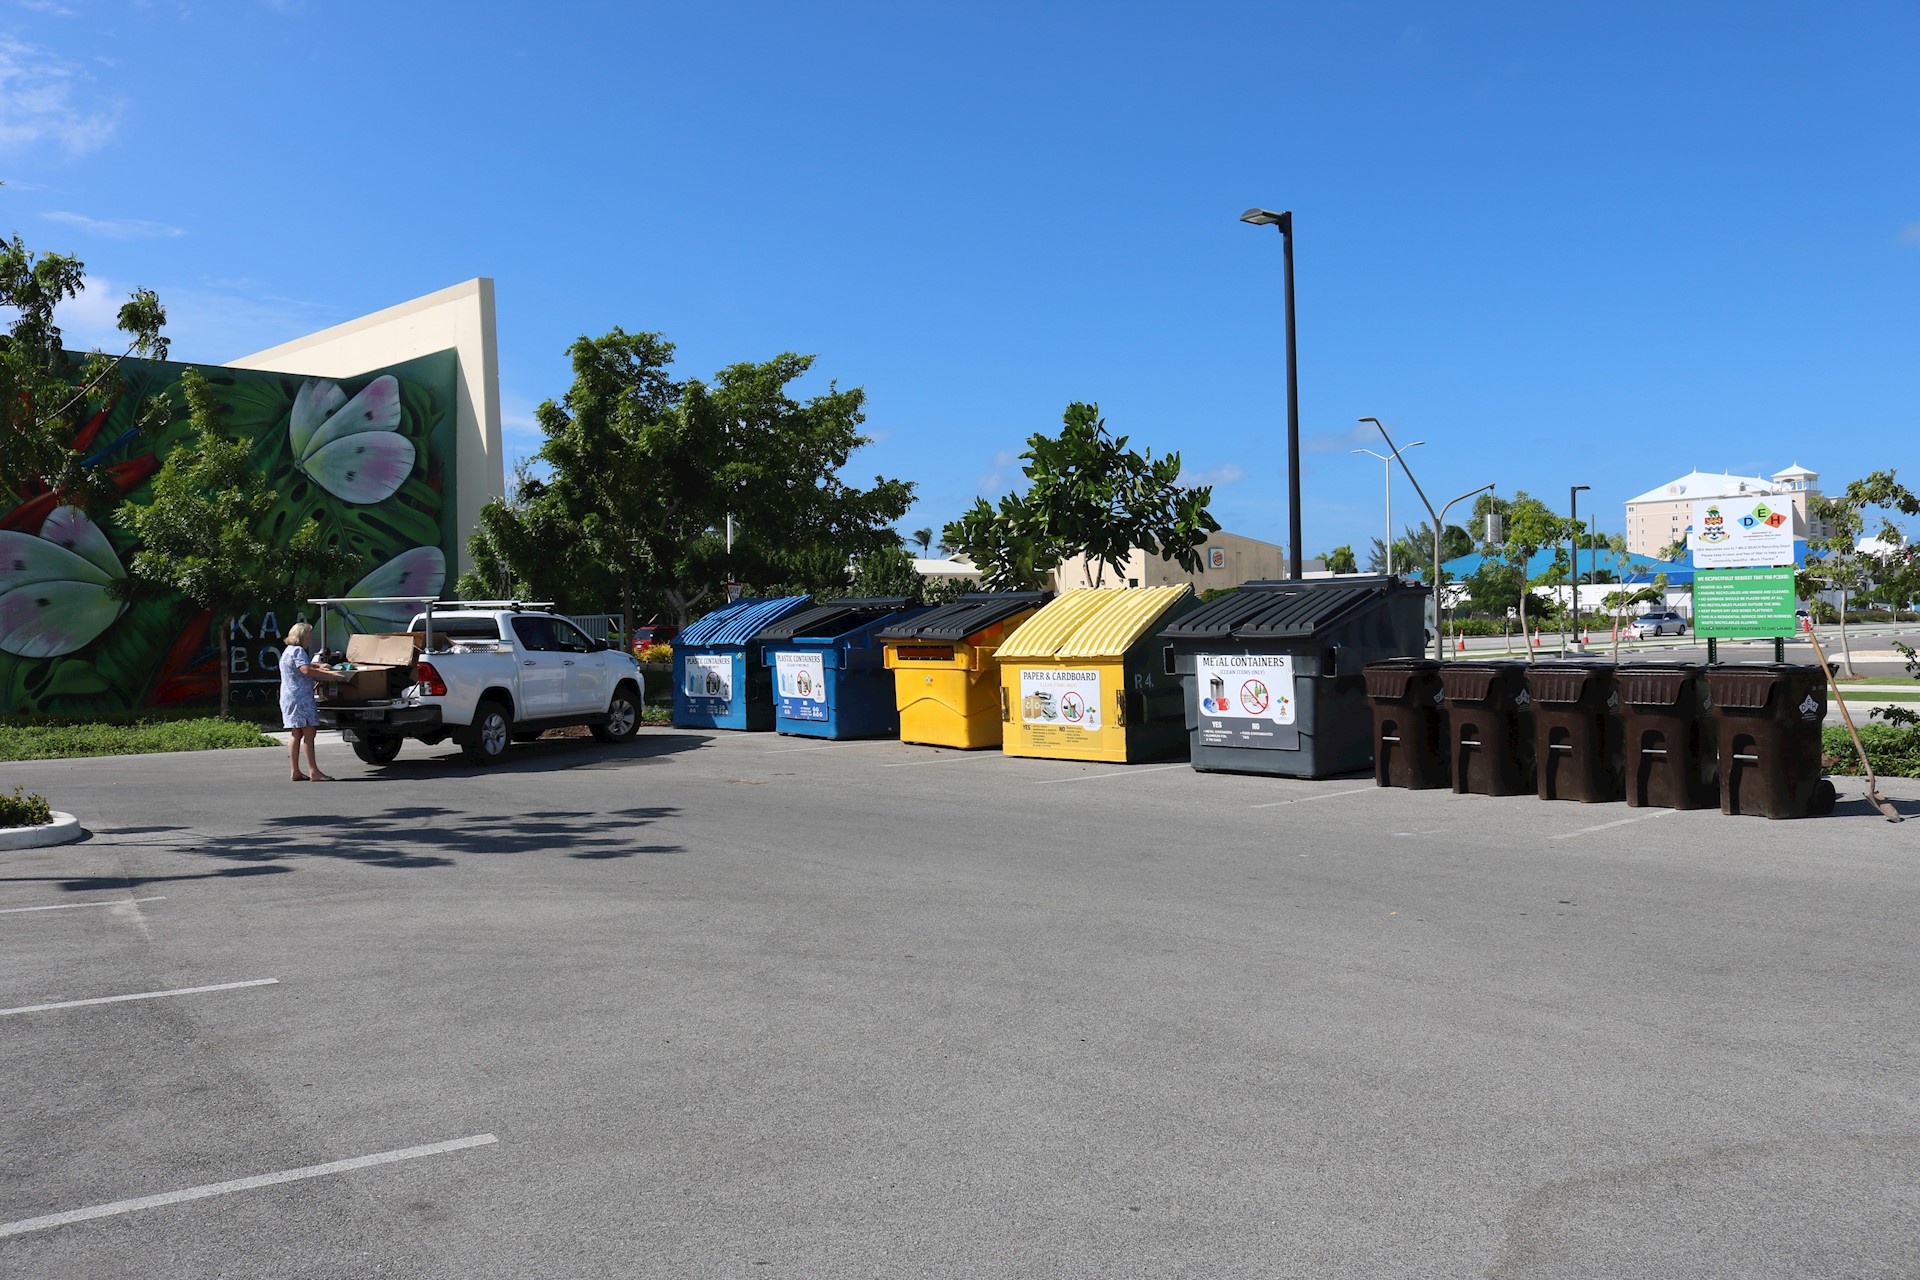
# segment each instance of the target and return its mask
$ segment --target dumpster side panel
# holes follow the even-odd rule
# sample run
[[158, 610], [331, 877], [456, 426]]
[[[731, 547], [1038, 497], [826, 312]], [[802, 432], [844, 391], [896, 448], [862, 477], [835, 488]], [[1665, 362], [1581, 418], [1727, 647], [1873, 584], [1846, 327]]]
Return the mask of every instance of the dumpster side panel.
[[1000, 719], [1000, 686], [997, 669], [983, 672], [937, 668], [924, 669], [896, 668], [893, 672], [901, 741], [966, 749], [1001, 746], [1003, 725]]
[[1126, 727], [1115, 724], [1115, 710], [1124, 704], [1127, 682], [1124, 664], [1118, 661], [1050, 660], [1027, 659], [1004, 662], [1000, 670], [1007, 711], [1002, 748], [1007, 754], [1041, 758], [1128, 762]]
[[773, 726], [773, 709], [769, 673], [748, 661], [745, 652], [740, 648], [703, 647], [684, 651], [676, 647], [672, 720], [677, 727], [717, 728], [765, 731]]

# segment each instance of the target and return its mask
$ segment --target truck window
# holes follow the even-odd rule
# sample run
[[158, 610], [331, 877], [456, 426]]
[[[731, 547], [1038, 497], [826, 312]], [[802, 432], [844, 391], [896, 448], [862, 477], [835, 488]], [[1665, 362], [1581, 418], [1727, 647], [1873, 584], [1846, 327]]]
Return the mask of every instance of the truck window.
[[530, 651], [557, 651], [563, 648], [556, 637], [552, 618], [529, 616], [515, 616], [512, 621], [515, 634], [521, 646]]
[[[434, 639], [436, 646], [444, 640], [472, 640], [499, 641], [500, 635], [496, 621], [490, 617], [444, 617], [436, 616], [433, 625]], [[420, 634], [426, 630], [426, 615], [419, 615], [414, 618], [409, 629]]]
[[583, 653], [594, 652], [597, 647], [580, 629], [569, 621], [557, 619], [553, 621], [555, 638], [561, 648]]

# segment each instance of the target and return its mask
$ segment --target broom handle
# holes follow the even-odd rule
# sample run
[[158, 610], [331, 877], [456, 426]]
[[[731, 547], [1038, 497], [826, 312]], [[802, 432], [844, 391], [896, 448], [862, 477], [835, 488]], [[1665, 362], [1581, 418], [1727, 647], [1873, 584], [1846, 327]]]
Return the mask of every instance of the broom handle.
[[1810, 624], [1808, 631], [1808, 636], [1820, 665], [1842, 714], [1844, 724], [1855, 747], [1867, 781], [1867, 789], [1870, 796], [1878, 792], [1877, 783], [1862, 742], [1858, 734], [1844, 698], [1834, 681], [1822, 648]]

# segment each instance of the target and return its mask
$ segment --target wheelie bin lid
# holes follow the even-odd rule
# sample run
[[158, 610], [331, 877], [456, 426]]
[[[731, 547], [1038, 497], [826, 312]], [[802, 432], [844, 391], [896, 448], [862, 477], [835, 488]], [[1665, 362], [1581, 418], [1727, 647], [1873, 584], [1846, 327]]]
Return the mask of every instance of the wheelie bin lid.
[[844, 598], [825, 602], [783, 618], [763, 630], [756, 638], [766, 642], [786, 641], [802, 637], [833, 638], [861, 628], [892, 614], [914, 607], [908, 597], [890, 597]]
[[1424, 589], [1404, 582], [1396, 575], [1372, 575], [1324, 580], [1257, 580], [1204, 604], [1172, 623], [1163, 634], [1172, 641], [1281, 639], [1309, 637], [1391, 593]]
[[724, 646], [750, 643], [766, 627], [808, 604], [812, 597], [802, 595], [774, 598], [741, 598], [719, 608], [692, 623], [675, 637], [674, 644], [681, 646]]
[[880, 640], [932, 640], [959, 641], [1025, 610], [1038, 608], [1054, 598], [1051, 591], [969, 593], [950, 603], [893, 624], [877, 634]]
[[1164, 613], [1192, 594], [1188, 584], [1148, 588], [1084, 588], [1063, 593], [1024, 622], [1000, 647], [1000, 659], [1077, 658], [1118, 658], [1153, 627]]

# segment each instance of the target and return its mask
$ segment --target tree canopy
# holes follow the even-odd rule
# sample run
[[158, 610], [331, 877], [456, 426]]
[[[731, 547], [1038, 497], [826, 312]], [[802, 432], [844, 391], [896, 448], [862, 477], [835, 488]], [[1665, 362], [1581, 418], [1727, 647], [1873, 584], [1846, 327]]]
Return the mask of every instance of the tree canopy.
[[[17, 236], [0, 242], [0, 306], [12, 314], [0, 339], [0, 404], [5, 406], [0, 426], [0, 491], [8, 494], [59, 493], [63, 503], [96, 515], [123, 495], [105, 465], [106, 450], [91, 451], [82, 444], [89, 438], [88, 424], [101, 417], [126, 388], [118, 367], [129, 355], [164, 359], [169, 341], [160, 334], [167, 316], [153, 290], [137, 289], [119, 309], [116, 326], [127, 338], [126, 348], [116, 354], [96, 353], [83, 358], [67, 352], [57, 318], [58, 306], [78, 296], [84, 285], [84, 262], [55, 252], [36, 256]], [[135, 428], [151, 434], [170, 420], [173, 409], [165, 396], [153, 396], [135, 414]]]
[[724, 598], [728, 580], [751, 589], [844, 590], [851, 558], [900, 547], [893, 525], [911, 504], [913, 484], [876, 476], [870, 488], [848, 484], [841, 475], [853, 452], [870, 441], [860, 432], [866, 393], [833, 385], [803, 401], [789, 387], [812, 368], [814, 356], [786, 353], [766, 362], [730, 364], [708, 382], [672, 378], [673, 345], [657, 333], [628, 333], [618, 327], [600, 338], [581, 337], [568, 349], [575, 377], [567, 394], [535, 411], [544, 441], [535, 459], [546, 474], [528, 474], [511, 501], [488, 503], [470, 546], [477, 568], [460, 590], [488, 595], [505, 588], [583, 608], [618, 604], [631, 621], [661, 611], [680, 623]]
[[1028, 489], [1003, 496], [996, 506], [983, 498], [943, 531], [944, 544], [969, 556], [993, 589], [1034, 589], [1045, 585], [1048, 573], [1069, 557], [1082, 556], [1095, 567], [1094, 586], [1103, 585], [1107, 569], [1122, 573], [1133, 548], [1177, 562], [1190, 573], [1200, 566], [1199, 548], [1219, 525], [1210, 512], [1211, 486], [1181, 486], [1178, 452], [1156, 459], [1151, 452], [1128, 449], [1129, 436], [1113, 437], [1095, 404], [1075, 401], [1066, 408], [1058, 435], [1033, 434], [1022, 457]]

